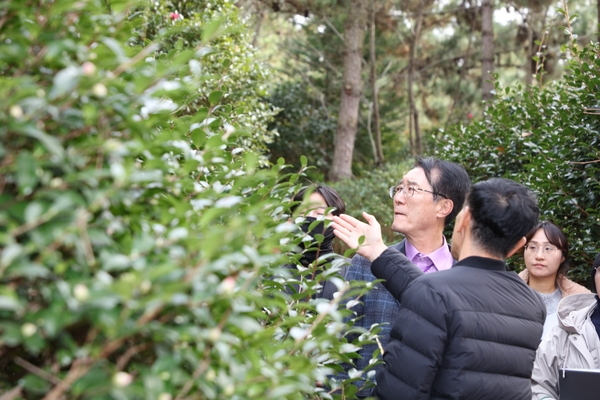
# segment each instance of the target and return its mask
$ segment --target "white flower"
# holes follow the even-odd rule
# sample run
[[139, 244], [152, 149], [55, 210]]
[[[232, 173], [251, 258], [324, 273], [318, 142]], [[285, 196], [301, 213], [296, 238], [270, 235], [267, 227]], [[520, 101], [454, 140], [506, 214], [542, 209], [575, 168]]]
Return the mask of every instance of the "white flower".
[[82, 302], [87, 300], [89, 297], [89, 292], [88, 287], [80, 283], [75, 286], [73, 291], [75, 299]]
[[113, 377], [113, 382], [115, 386], [122, 388], [128, 386], [133, 380], [133, 376], [130, 374], [121, 371], [121, 372], [116, 373]]
[[11, 106], [9, 111], [11, 116], [14, 118], [18, 119], [22, 117], [23, 116], [23, 112], [22, 108], [18, 105], [14, 105], [12, 106]]
[[106, 87], [104, 84], [100, 83], [96, 83], [93, 87], [92, 90], [93, 94], [97, 97], [102, 98], [106, 96], [108, 92]]
[[37, 326], [34, 324], [29, 322], [22, 325], [21, 330], [22, 335], [26, 337], [30, 337], [34, 335], [37, 331]]

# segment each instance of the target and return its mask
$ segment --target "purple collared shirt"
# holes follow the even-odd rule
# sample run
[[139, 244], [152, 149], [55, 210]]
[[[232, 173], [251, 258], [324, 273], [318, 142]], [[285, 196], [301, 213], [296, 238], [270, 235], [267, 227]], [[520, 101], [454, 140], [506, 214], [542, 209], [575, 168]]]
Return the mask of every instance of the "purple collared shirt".
[[409, 260], [425, 273], [429, 273], [439, 271], [450, 269], [454, 263], [451, 253], [444, 236], [443, 237], [443, 243], [441, 247], [431, 253], [425, 254], [421, 253], [408, 241], [406, 241], [406, 255]]

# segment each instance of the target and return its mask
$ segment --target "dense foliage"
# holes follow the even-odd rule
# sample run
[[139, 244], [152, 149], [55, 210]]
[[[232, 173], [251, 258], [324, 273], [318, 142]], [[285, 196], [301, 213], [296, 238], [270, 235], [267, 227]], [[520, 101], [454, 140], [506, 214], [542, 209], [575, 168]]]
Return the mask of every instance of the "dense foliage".
[[257, 71], [240, 28], [236, 9], [224, 1], [203, 7], [191, 1], [166, 2], [85, 0], [4, 1], [0, 23], [0, 90], [4, 100], [0, 110], [0, 391], [10, 398], [218, 399], [352, 398], [352, 385], [334, 393], [326, 377], [354, 355], [356, 348], [344, 338], [342, 295], [331, 302], [310, 297], [325, 279], [332, 279], [343, 293], [350, 290], [337, 275], [340, 261], [314, 279], [318, 266], [301, 271], [280, 266], [297, 261], [293, 253], [302, 236], [288, 219], [289, 198], [298, 187], [299, 174], [281, 175], [283, 165], [261, 168], [261, 154], [252, 151], [266, 141], [265, 123], [270, 112], [255, 107], [265, 76]]
[[[552, 220], [565, 229], [571, 243], [571, 277], [586, 284], [591, 263], [600, 249], [600, 103], [600, 47], [596, 44], [591, 44], [580, 50], [575, 46], [569, 47], [572, 57], [568, 62], [568, 72], [563, 80], [546, 86], [542, 89], [535, 87], [496, 87], [500, 98], [488, 107], [484, 120], [467, 125], [456, 125], [447, 130], [439, 144], [438, 156], [464, 164], [474, 181], [499, 176], [509, 177], [528, 185], [538, 194], [543, 218]], [[513, 261], [517, 268], [522, 267], [522, 258], [518, 258]]]

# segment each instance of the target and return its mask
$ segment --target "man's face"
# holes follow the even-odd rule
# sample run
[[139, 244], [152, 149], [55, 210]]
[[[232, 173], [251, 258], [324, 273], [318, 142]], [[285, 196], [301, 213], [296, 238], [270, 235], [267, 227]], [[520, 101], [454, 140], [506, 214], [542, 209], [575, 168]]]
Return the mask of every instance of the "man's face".
[[[437, 225], [437, 203], [433, 198], [433, 194], [426, 192], [415, 190], [413, 195], [407, 199], [402, 191], [397, 192], [393, 199], [394, 205], [394, 217], [391, 229], [410, 237], [420, 231], [424, 231]], [[407, 173], [399, 184], [407, 188], [412, 186], [430, 191], [434, 191], [429, 183], [422, 168], [414, 168]], [[406, 188], [406, 193], [410, 193]]]

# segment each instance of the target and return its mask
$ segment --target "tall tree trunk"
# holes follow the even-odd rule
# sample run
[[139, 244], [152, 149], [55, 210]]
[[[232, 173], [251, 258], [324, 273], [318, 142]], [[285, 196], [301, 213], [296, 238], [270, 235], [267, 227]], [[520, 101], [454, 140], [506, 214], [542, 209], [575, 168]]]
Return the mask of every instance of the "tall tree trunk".
[[[411, 147], [411, 154], [415, 156], [422, 153], [422, 143], [419, 122], [418, 110], [416, 109], [415, 98], [413, 91], [413, 84], [415, 81], [415, 58], [416, 48], [420, 35], [423, 18], [423, 7], [421, 7], [417, 19], [410, 44], [407, 79], [407, 86], [410, 110], [409, 117], [409, 135]], [[421, 5], [423, 5], [423, 1], [421, 1]]]
[[343, 65], [342, 88], [339, 114], [334, 144], [334, 155], [331, 169], [329, 173], [329, 179], [335, 181], [352, 177], [352, 159], [357, 130], [357, 124], [359, 112], [359, 105], [362, 87], [361, 73], [363, 44], [368, 14], [366, 0], [351, 0], [349, 6], [345, 24], [345, 51]]
[[[525, 52], [526, 54], [524, 66], [525, 78], [525, 84], [528, 86], [532, 85], [533, 81], [533, 76], [534, 72], [532, 67], [534, 52], [533, 27], [528, 19], [527, 21], [523, 21], [526, 23], [527, 35], [525, 46]], [[533, 17], [530, 18], [533, 19]]]
[[494, 67], [494, 51], [493, 28], [493, 15], [494, 7], [493, 0], [482, 0], [481, 10], [482, 24], [482, 96], [483, 100], [491, 100], [493, 97], [493, 86], [492, 79]]
[[375, 164], [380, 167], [383, 165], [384, 159], [382, 148], [382, 143], [378, 97], [376, 61], [376, 43], [375, 39], [376, 29], [375, 19], [376, 13], [376, 7], [375, 0], [371, 0], [370, 36], [370, 65], [372, 93], [372, 123], [375, 136]]

